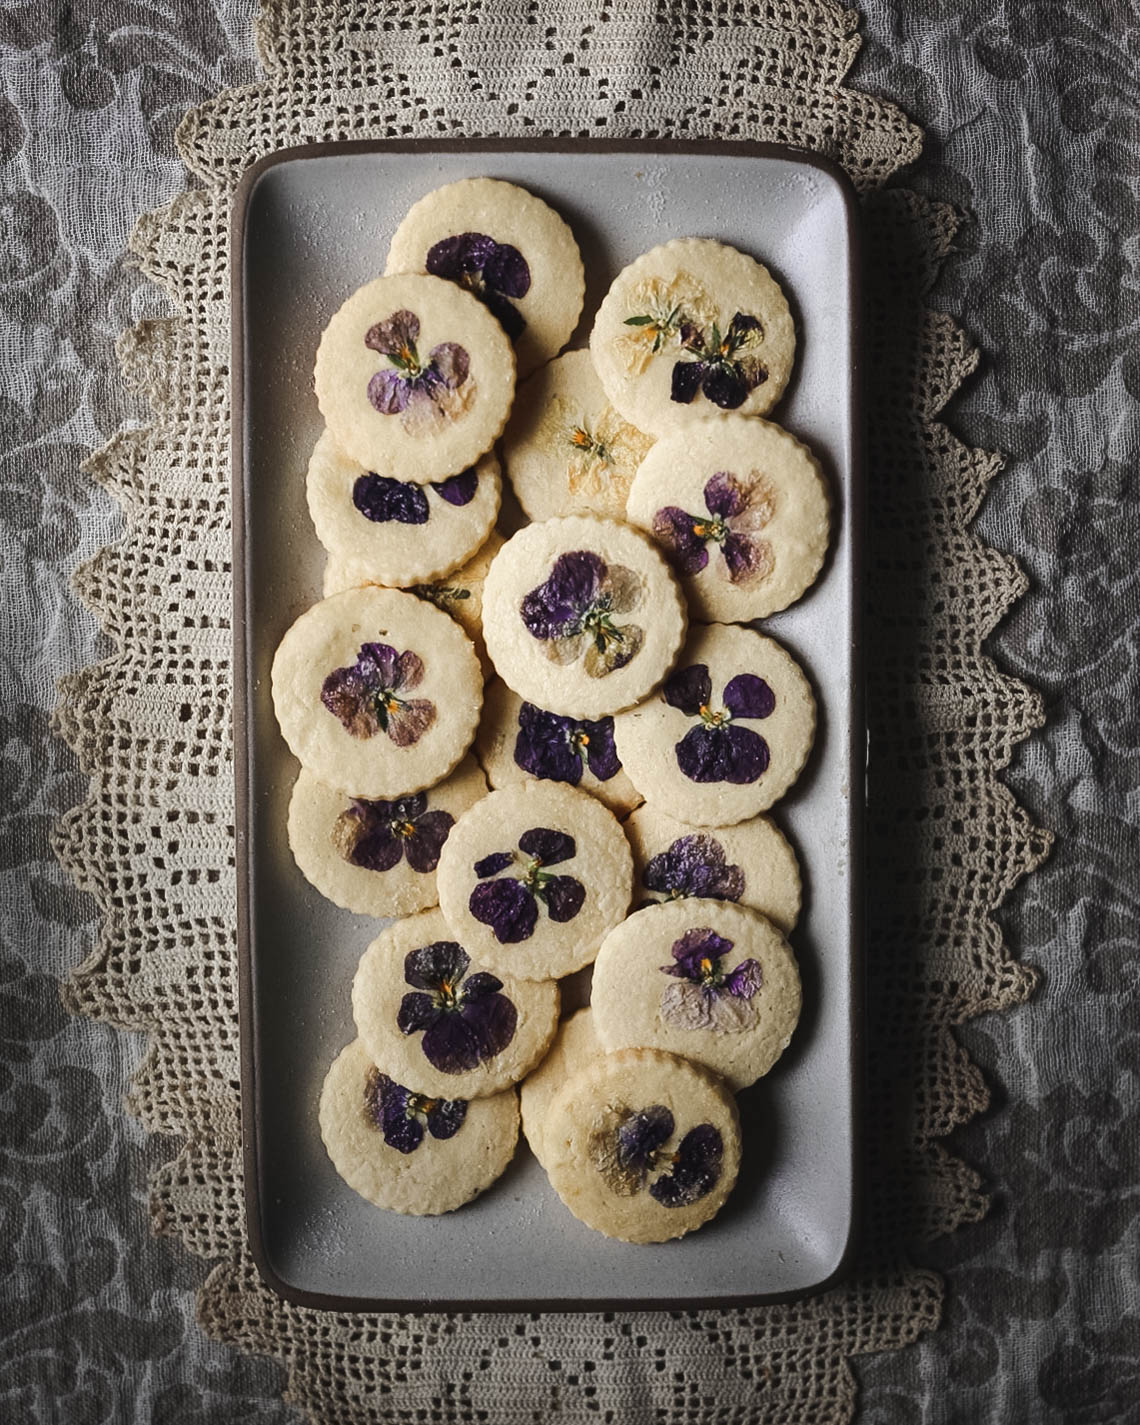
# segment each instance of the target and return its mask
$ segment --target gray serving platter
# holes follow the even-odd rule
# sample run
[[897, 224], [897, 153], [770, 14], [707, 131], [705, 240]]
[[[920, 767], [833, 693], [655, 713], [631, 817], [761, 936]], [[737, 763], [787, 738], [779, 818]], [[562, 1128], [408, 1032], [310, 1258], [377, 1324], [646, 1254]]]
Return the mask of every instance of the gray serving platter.
[[[266, 1282], [295, 1303], [338, 1309], [577, 1309], [735, 1305], [786, 1298], [823, 1288], [842, 1274], [854, 1241], [859, 1072], [862, 810], [865, 756], [860, 649], [861, 472], [859, 455], [857, 213], [850, 184], [834, 164], [774, 146], [476, 142], [465, 144], [408, 143], [317, 145], [276, 153], [247, 172], [236, 197], [233, 226], [235, 686], [238, 901], [246, 1199], [251, 1248]], [[805, 1010], [791, 1047], [770, 1075], [740, 1097], [746, 1151], [738, 1185], [717, 1220], [679, 1242], [647, 1247], [610, 1242], [571, 1217], [524, 1144], [503, 1178], [476, 1202], [445, 1218], [404, 1217], [372, 1208], [338, 1177], [322, 1146], [316, 1117], [320, 1085], [335, 1054], [354, 1036], [349, 990], [358, 958], [383, 924], [337, 909], [302, 879], [287, 848], [285, 812], [297, 768], [276, 728], [270, 697], [270, 660], [286, 628], [320, 596], [324, 557], [307, 516], [303, 474], [322, 424], [312, 386], [314, 355], [323, 326], [352, 290], [382, 271], [390, 236], [413, 201], [437, 186], [470, 175], [515, 181], [546, 199], [571, 222], [589, 275], [584, 313], [572, 345], [584, 345], [597, 304], [620, 268], [646, 249], [677, 236], [721, 238], [765, 261], [790, 294], [799, 336], [796, 374], [773, 416], [813, 447], [825, 464], [834, 495], [834, 538], [824, 577], [799, 605], [766, 623], [808, 670], [821, 706], [817, 742], [807, 770], [776, 816], [799, 850], [805, 881], [804, 915], [792, 939], [803, 973]]]

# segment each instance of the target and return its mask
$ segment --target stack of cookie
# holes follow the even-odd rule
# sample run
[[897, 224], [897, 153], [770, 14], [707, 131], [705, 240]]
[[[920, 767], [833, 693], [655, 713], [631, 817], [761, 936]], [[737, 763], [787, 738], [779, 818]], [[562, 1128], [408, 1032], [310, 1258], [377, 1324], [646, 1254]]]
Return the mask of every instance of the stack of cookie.
[[[588, 351], [560, 352], [579, 321], [584, 267], [570, 228], [548, 205], [514, 185], [482, 179], [454, 183], [419, 200], [396, 231], [384, 275], [357, 291], [330, 320], [317, 355], [315, 384], [326, 427], [308, 467], [308, 505], [328, 559], [324, 598], [289, 629], [273, 661], [272, 688], [280, 728], [302, 767], [289, 808], [289, 841], [302, 874], [335, 903], [369, 917], [401, 916], [364, 951], [351, 994], [358, 1036], [328, 1071], [319, 1109], [322, 1136], [338, 1172], [372, 1203], [405, 1213], [445, 1213], [485, 1190], [508, 1166], [521, 1127], [561, 1199], [588, 1226], [628, 1242], [664, 1242], [708, 1222], [730, 1194], [741, 1159], [735, 1094], [767, 1073], [789, 1042], [800, 1012], [800, 976], [786, 938], [800, 913], [800, 877], [793, 849], [765, 813], [802, 772], [815, 734], [815, 701], [806, 675], [778, 641], [748, 626], [796, 601], [819, 575], [828, 546], [829, 498], [817, 460], [795, 437], [765, 419], [793, 371], [795, 329], [785, 296], [761, 263], [719, 242], [685, 238], [652, 250], [617, 276], [595, 318]], [[560, 1021], [560, 981], [593, 964], [590, 1006]], [[528, 522], [505, 541], [495, 530], [502, 494], [498, 439], [507, 477]]]

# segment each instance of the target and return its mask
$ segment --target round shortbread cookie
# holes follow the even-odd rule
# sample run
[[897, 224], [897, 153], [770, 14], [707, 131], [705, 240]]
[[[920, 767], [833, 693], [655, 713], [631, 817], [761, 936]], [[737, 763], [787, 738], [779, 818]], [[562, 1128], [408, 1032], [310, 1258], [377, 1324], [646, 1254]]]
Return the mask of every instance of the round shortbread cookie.
[[717, 1213], [729, 1195], [739, 1171], [741, 1145], [738, 1113], [731, 1092], [709, 1072], [670, 1054], [643, 1049], [610, 1054], [572, 1076], [551, 1104], [543, 1137], [544, 1164], [553, 1187], [575, 1217], [606, 1236], [633, 1243], [671, 1241], [703, 1225]]
[[455, 283], [473, 294], [494, 314], [515, 346], [520, 374], [524, 375], [559, 352], [577, 325], [585, 293], [584, 267], [570, 226], [550, 206], [520, 186], [499, 180], [480, 178], [460, 180], [428, 193], [413, 205], [393, 235], [385, 272], [426, 272]]
[[476, 760], [468, 755], [448, 778], [424, 791], [386, 801], [360, 799], [326, 786], [303, 768], [295, 784], [288, 812], [288, 841], [300, 871], [313, 886], [336, 905], [364, 915], [380, 917], [412, 914], [438, 903], [435, 872], [441, 847], [457, 817], [487, 793], [486, 779]]
[[714, 624], [695, 626], [672, 672], [652, 698], [615, 718], [616, 744], [624, 769], [648, 803], [697, 826], [727, 826], [752, 818], [772, 805], [792, 785], [805, 764], [813, 742], [816, 716], [812, 689], [798, 664], [776, 641], [747, 628]]
[[[433, 582], [410, 586], [408, 592], [431, 603], [454, 618], [472, 641], [485, 678], [493, 677], [493, 669], [486, 651], [482, 630], [482, 600], [484, 580], [494, 558], [506, 540], [496, 531], [492, 531], [486, 542], [466, 564]], [[354, 561], [340, 561], [330, 557], [326, 563], [323, 582], [324, 597], [373, 582]]]
[[437, 876], [441, 909], [454, 934], [479, 961], [497, 972], [524, 979], [559, 978], [592, 961], [602, 937], [624, 918], [629, 906], [632, 875], [632, 855], [619, 822], [596, 798], [559, 783], [528, 781], [490, 793], [458, 819], [442, 852]]
[[596, 720], [577, 720], [549, 712], [523, 700], [497, 677], [485, 690], [484, 709], [476, 739], [476, 752], [493, 789], [511, 785], [531, 777], [577, 786], [599, 798], [617, 817], [623, 817], [643, 800], [621, 768], [616, 752], [612, 716]]
[[654, 441], [621, 418], [607, 400], [588, 351], [570, 351], [543, 367], [520, 387], [503, 440], [504, 463], [515, 494], [529, 518], [536, 521], [574, 514], [588, 514], [619, 520], [626, 518], [626, 503], [636, 470]]
[[823, 564], [829, 538], [829, 498], [818, 461], [807, 447], [776, 425], [763, 420], [739, 418], [705, 423], [661, 439], [637, 471], [628, 502], [628, 519], [652, 535], [681, 579], [692, 618], [710, 622], [743, 623], [778, 612], [796, 601], [815, 580]]
[[471, 467], [493, 444], [503, 429], [514, 395], [515, 359], [511, 344], [497, 321], [475, 297], [443, 279], [419, 274], [377, 278], [354, 293], [333, 316], [322, 336], [316, 358], [315, 385], [319, 407], [337, 447], [371, 473], [424, 483], [442, 481]]
[[796, 961], [780, 930], [758, 911], [728, 903], [691, 898], [644, 908], [605, 937], [595, 962], [591, 1002], [597, 1040], [608, 1051], [638, 1047], [660, 1049], [706, 1065], [739, 1091], [767, 1073], [786, 1048], [801, 1012], [801, 985]]
[[485, 542], [499, 511], [501, 488], [499, 465], [493, 453], [482, 456], [473, 468], [431, 485], [374, 474], [341, 453], [327, 429], [317, 442], [308, 469], [306, 489], [309, 509], [319, 540], [333, 557], [350, 563], [367, 574], [361, 581], [403, 588], [436, 579], [468, 560]]
[[687, 619], [682, 594], [666, 562], [645, 534], [617, 522], [575, 516], [527, 526], [507, 542], [492, 564], [484, 588], [484, 637], [496, 672], [525, 700], [565, 716], [594, 720], [635, 705], [659, 683], [672, 665], [683, 640]]
[[587, 1006], [562, 1021], [546, 1055], [520, 1086], [520, 1108], [523, 1132], [536, 1159], [544, 1165], [543, 1140], [550, 1107], [570, 1077], [600, 1059], [603, 1053], [593, 1029], [591, 1011]]
[[310, 608], [288, 630], [277, 649], [272, 666], [272, 699], [281, 731], [297, 759], [322, 782], [360, 797], [389, 799], [409, 794], [440, 781], [457, 765], [473, 741], [482, 699], [482, 673], [470, 639], [450, 617], [413, 594], [368, 586], [336, 595]]
[[763, 415], [771, 409], [787, 385], [795, 354], [795, 325], [784, 294], [764, 266], [732, 247], [708, 239], [677, 239], [643, 254], [617, 276], [599, 309], [590, 338], [590, 349], [599, 378], [611, 403], [634, 427], [657, 436], [701, 420], [732, 414]]
[[392, 1076], [417, 1092], [470, 1099], [493, 1095], [522, 1078], [544, 1055], [558, 1026], [560, 1000], [557, 982], [515, 980], [490, 973], [452, 936], [440, 910], [429, 910], [391, 925], [366, 949], [352, 983], [352, 1010], [360, 1039], [372, 1060], [383, 1063]]
[[459, 1208], [488, 1188], [508, 1167], [517, 1146], [519, 1118], [515, 1089], [477, 1100], [436, 1100], [410, 1091], [372, 1063], [358, 1039], [341, 1051], [326, 1076], [320, 1096], [319, 1122], [322, 1139], [335, 1169], [350, 1187], [376, 1206], [410, 1215], [437, 1215]]
[[634, 854], [634, 902], [635, 906], [692, 897], [730, 901], [762, 912], [787, 934], [795, 927], [801, 904], [801, 877], [795, 852], [779, 828], [763, 815], [728, 827], [695, 827], [676, 821], [658, 808], [645, 805], [623, 823]]

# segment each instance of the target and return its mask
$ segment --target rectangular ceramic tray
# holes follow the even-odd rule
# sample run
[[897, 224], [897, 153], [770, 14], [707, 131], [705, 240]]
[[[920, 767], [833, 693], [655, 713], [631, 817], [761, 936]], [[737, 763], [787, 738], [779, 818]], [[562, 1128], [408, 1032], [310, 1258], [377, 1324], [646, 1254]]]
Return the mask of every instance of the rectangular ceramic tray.
[[[607, 1308], [756, 1303], [817, 1290], [840, 1275], [853, 1241], [857, 1126], [862, 800], [865, 761], [859, 644], [860, 509], [856, 212], [851, 188], [837, 167], [816, 158], [769, 146], [478, 142], [463, 145], [424, 143], [322, 145], [278, 153], [249, 171], [237, 195], [233, 228], [235, 649], [238, 900], [247, 1215], [252, 1250], [267, 1283], [296, 1303], [342, 1309]], [[382, 271], [391, 233], [414, 200], [435, 187], [468, 175], [514, 180], [552, 203], [571, 223], [584, 254], [588, 285], [582, 322], [572, 344], [584, 345], [596, 307], [615, 274], [638, 254], [675, 236], [720, 238], [763, 259], [789, 293], [800, 337], [795, 375], [774, 416], [813, 447], [826, 465], [835, 500], [833, 548], [821, 580], [800, 605], [766, 623], [803, 663], [817, 690], [822, 717], [809, 769], [775, 815], [798, 849], [804, 870], [805, 906], [793, 943], [803, 973], [805, 1009], [791, 1048], [769, 1076], [740, 1097], [746, 1149], [739, 1184], [717, 1220], [682, 1241], [652, 1248], [610, 1242], [579, 1223], [562, 1207], [524, 1144], [503, 1179], [477, 1201], [445, 1219], [414, 1218], [378, 1211], [342, 1183], [323, 1149], [316, 1120], [320, 1082], [339, 1049], [354, 1036], [349, 989], [358, 958], [381, 925], [336, 908], [302, 879], [286, 846], [286, 807], [297, 768], [275, 726], [268, 677], [274, 649], [294, 618], [319, 598], [324, 558], [307, 515], [303, 473], [322, 424], [311, 385], [315, 350], [325, 322], [354, 289]]]

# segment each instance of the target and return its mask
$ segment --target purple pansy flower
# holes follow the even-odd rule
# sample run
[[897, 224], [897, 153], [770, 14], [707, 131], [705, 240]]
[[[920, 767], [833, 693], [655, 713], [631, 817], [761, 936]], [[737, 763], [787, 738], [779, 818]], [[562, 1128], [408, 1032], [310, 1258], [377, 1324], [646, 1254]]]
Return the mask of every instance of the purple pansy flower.
[[[542, 868], [571, 860], [576, 854], [576, 844], [572, 836], [549, 828], [532, 828], [521, 835], [517, 844], [525, 860], [510, 851], [492, 853], [475, 864], [473, 869], [480, 882], [470, 893], [469, 908], [475, 919], [491, 928], [497, 940], [502, 944], [517, 943], [528, 939], [536, 927], [541, 902], [552, 921], [564, 923], [574, 919], [584, 903], [585, 890], [581, 882], [572, 876], [550, 874]], [[494, 879], [511, 866], [518, 866], [523, 874]]]
[[418, 655], [410, 650], [398, 654], [393, 647], [382, 643], [366, 643], [361, 646], [356, 662], [352, 666], [335, 669], [322, 683], [321, 701], [353, 737], [367, 739], [382, 731], [399, 747], [413, 745], [433, 724], [436, 714], [435, 704], [425, 699], [407, 699], [396, 694], [417, 687], [423, 678], [424, 666]]
[[644, 583], [634, 571], [619, 565], [608, 566], [596, 553], [580, 550], [559, 555], [547, 580], [522, 598], [521, 617], [530, 634], [543, 643], [546, 657], [563, 666], [581, 659], [588, 677], [600, 678], [627, 665], [639, 651], [645, 636], [639, 625], [614, 623], [614, 615], [629, 613], [640, 605], [644, 596]]
[[453, 1137], [462, 1127], [468, 1106], [467, 1101], [434, 1099], [417, 1093], [397, 1083], [378, 1069], [372, 1068], [365, 1085], [365, 1111], [371, 1121], [382, 1133], [386, 1143], [403, 1154], [411, 1154], [423, 1141], [425, 1129], [436, 1139], [443, 1140]]
[[672, 945], [673, 964], [660, 967], [663, 972], [677, 980], [662, 991], [661, 1017], [678, 1028], [709, 1030], [720, 1033], [742, 1032], [756, 1024], [758, 1006], [752, 1002], [764, 982], [760, 962], [750, 958], [741, 962], [730, 971], [722, 971], [721, 961], [733, 948], [734, 942], [715, 933], [710, 927], [690, 929]]
[[464, 506], [473, 499], [477, 488], [478, 477], [474, 468], [441, 482], [433, 482], [427, 486], [367, 472], [357, 478], [352, 488], [352, 500], [357, 511], [370, 521], [377, 523], [396, 522], [411, 525], [423, 525], [430, 519], [430, 506], [426, 491], [430, 489], [451, 506]]
[[765, 679], [746, 673], [737, 675], [725, 686], [723, 710], [711, 709], [711, 682], [707, 666], [699, 664], [675, 671], [665, 682], [662, 693], [667, 704], [692, 717], [700, 717], [700, 725], [689, 730], [674, 749], [679, 768], [692, 780], [701, 783], [724, 781], [738, 785], [754, 783], [769, 766], [769, 749], [766, 740], [751, 729], [736, 725], [739, 719], [765, 719], [775, 710], [775, 696]]
[[774, 564], [771, 544], [759, 537], [759, 532], [768, 524], [773, 512], [772, 492], [766, 481], [757, 476], [747, 483], [730, 472], [715, 472], [704, 486], [703, 495], [709, 516], [695, 516], [673, 505], [656, 511], [653, 521], [653, 534], [666, 548], [673, 563], [682, 575], [694, 576], [709, 565], [709, 543], [717, 547], [730, 583], [743, 584], [769, 575]]
[[754, 354], [749, 354], [749, 349], [764, 336], [762, 324], [756, 316], [738, 312], [733, 317], [726, 332], [722, 334], [717, 323], [713, 323], [708, 334], [693, 324], [683, 324], [680, 330], [682, 347], [686, 354], [673, 367], [671, 382], [671, 401], [689, 405], [699, 392], [721, 409], [735, 409], [742, 405], [751, 391], [768, 379], [767, 366]]
[[441, 810], [428, 810], [428, 794], [421, 792], [392, 801], [355, 799], [338, 818], [333, 828], [333, 843], [344, 859], [365, 869], [381, 872], [391, 869], [404, 857], [412, 871], [425, 874], [436, 870], [441, 849], [455, 821], [451, 814]]
[[745, 890], [745, 877], [741, 866], [728, 864], [723, 847], [712, 835], [698, 833], [675, 839], [668, 848], [650, 859], [642, 874], [642, 882], [646, 889], [657, 893], [668, 901], [692, 896], [734, 902], [739, 901]]
[[412, 312], [402, 308], [369, 329], [364, 338], [366, 346], [389, 358], [390, 366], [375, 373], [368, 384], [368, 399], [379, 413], [399, 415], [404, 428], [413, 434], [432, 430], [461, 412], [474, 389], [469, 379], [470, 362], [466, 350], [454, 342], [444, 342], [432, 348], [425, 362], [419, 357], [416, 344], [420, 330], [419, 318]]
[[598, 1127], [590, 1134], [589, 1157], [614, 1193], [629, 1197], [646, 1188], [655, 1201], [668, 1208], [690, 1205], [709, 1193], [720, 1177], [723, 1154], [723, 1139], [717, 1127], [705, 1122], [686, 1133], [674, 1154], [665, 1154], [665, 1145], [675, 1132], [674, 1114], [664, 1105], [658, 1104], [639, 1110], [617, 1107], [604, 1115]]
[[454, 1074], [471, 1070], [503, 1051], [514, 1036], [518, 1015], [514, 1003], [502, 993], [502, 981], [489, 972], [476, 972], [464, 980], [470, 961], [464, 949], [454, 941], [438, 941], [410, 952], [404, 960], [405, 981], [416, 990], [403, 996], [396, 1022], [403, 1035], [423, 1031], [421, 1047], [429, 1062], [442, 1073]]
[[516, 341], [526, 327], [526, 321], [513, 303], [527, 294], [532, 283], [529, 267], [520, 251], [512, 245], [498, 242], [482, 232], [467, 232], [444, 238], [433, 245], [427, 253], [425, 265], [428, 273], [455, 282], [476, 296], [495, 316], [512, 342]]
[[621, 770], [616, 751], [612, 716], [596, 721], [578, 720], [546, 711], [524, 701], [518, 712], [518, 729], [514, 750], [514, 762], [523, 770], [539, 778], [578, 785], [586, 766], [597, 781], [608, 781]]

